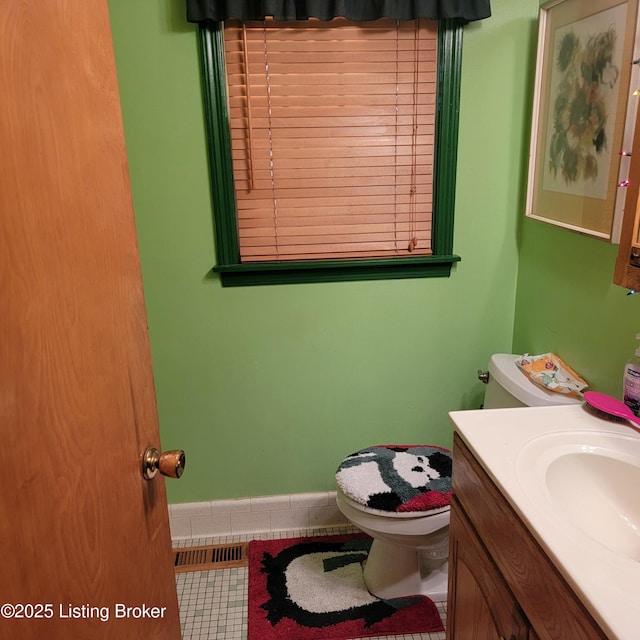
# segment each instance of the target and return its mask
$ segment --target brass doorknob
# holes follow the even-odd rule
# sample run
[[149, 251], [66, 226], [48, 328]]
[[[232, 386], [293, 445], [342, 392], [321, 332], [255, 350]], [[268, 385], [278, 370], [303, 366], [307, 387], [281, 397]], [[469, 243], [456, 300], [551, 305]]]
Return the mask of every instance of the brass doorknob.
[[148, 447], [145, 451], [142, 457], [142, 474], [145, 480], [149, 480], [153, 479], [158, 471], [165, 476], [175, 478], [180, 478], [184, 470], [186, 460], [184, 451], [180, 450], [174, 450], [161, 453], [154, 447]]

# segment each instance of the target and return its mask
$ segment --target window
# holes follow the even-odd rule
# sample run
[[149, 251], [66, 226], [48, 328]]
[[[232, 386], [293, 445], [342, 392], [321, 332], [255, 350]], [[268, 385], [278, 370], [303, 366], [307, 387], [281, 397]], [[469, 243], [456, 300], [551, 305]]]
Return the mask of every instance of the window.
[[[256, 22], [205, 22], [200, 31], [218, 263], [213, 270], [220, 273], [223, 285], [233, 285], [390, 278], [449, 276], [452, 264], [461, 258], [452, 253], [454, 200], [462, 27], [455, 21], [380, 21], [353, 23], [340, 18], [326, 23], [318, 20], [283, 23], [267, 20]], [[349, 76], [335, 69], [347, 66]], [[283, 86], [294, 89], [284, 95]]]

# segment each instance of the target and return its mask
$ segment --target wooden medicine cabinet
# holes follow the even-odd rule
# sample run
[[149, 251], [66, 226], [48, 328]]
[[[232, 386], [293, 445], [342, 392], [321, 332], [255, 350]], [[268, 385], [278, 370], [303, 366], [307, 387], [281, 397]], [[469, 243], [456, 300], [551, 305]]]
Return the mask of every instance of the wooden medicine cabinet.
[[[615, 266], [613, 283], [632, 290], [640, 290], [640, 231], [639, 227], [640, 219], [639, 197], [640, 191], [640, 118], [636, 115], [636, 123], [631, 153], [628, 183], [620, 236], [619, 248]], [[640, 115], [640, 108], [637, 113]]]

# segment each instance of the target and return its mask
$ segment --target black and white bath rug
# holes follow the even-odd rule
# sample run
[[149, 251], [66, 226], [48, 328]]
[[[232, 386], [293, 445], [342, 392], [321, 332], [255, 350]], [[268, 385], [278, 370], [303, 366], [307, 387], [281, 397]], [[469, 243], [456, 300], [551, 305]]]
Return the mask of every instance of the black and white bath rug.
[[368, 592], [363, 581], [362, 570], [372, 539], [362, 534], [352, 535], [328, 536], [261, 541], [251, 541], [249, 547], [249, 597], [248, 640], [332, 640], [443, 631], [444, 627], [435, 605], [430, 599], [420, 595], [386, 600], [375, 597]]

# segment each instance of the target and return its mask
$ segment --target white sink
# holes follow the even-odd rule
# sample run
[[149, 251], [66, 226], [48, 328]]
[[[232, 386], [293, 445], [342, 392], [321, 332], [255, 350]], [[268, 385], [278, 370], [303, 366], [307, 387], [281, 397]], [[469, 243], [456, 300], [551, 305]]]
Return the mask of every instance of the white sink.
[[628, 424], [612, 422], [595, 417], [579, 405], [568, 406], [458, 411], [450, 414], [458, 432], [559, 571], [600, 625], [608, 638], [619, 640], [637, 640], [640, 618], [640, 434]]
[[585, 431], [561, 431], [539, 437], [526, 444], [521, 450], [516, 461], [516, 474], [530, 498], [544, 508], [552, 507], [556, 518], [562, 519], [597, 542], [613, 551], [640, 562], [640, 438], [623, 434], [597, 433]]

